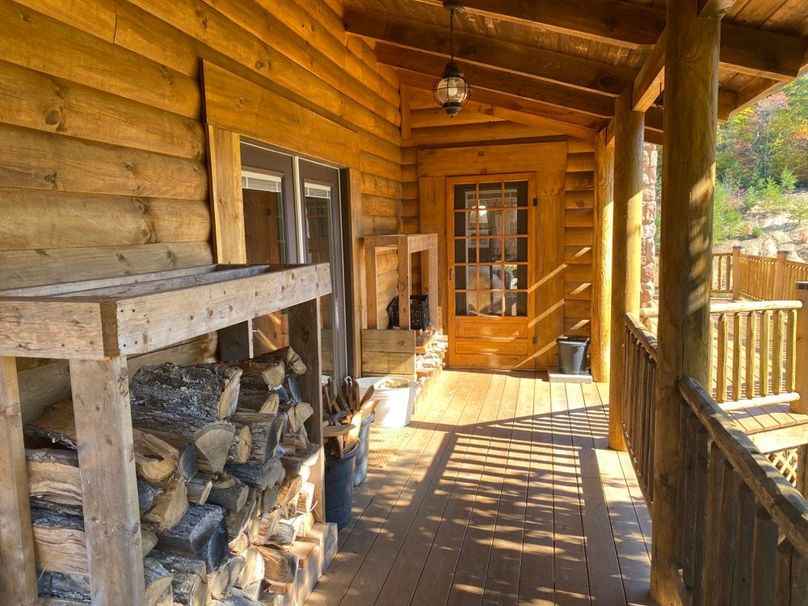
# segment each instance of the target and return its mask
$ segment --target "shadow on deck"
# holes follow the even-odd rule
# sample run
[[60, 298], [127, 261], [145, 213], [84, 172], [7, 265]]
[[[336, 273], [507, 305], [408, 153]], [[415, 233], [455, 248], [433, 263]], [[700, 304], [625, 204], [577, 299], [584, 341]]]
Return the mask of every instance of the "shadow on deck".
[[553, 384], [532, 375], [445, 371], [407, 429], [373, 428], [368, 481], [354, 493], [354, 521], [340, 533], [340, 551], [307, 604], [391, 605], [396, 604], [649, 604], [650, 520], [628, 456], [607, 449], [607, 385]]

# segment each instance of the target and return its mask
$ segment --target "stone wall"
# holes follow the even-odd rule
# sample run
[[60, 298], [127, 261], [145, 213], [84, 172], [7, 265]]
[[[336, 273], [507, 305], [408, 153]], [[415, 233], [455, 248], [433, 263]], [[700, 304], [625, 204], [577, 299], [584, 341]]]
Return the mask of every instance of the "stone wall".
[[656, 228], [655, 219], [658, 201], [657, 182], [658, 146], [654, 144], [645, 143], [643, 153], [643, 194], [641, 276], [641, 307], [648, 307], [655, 298], [655, 281], [656, 249], [655, 242]]

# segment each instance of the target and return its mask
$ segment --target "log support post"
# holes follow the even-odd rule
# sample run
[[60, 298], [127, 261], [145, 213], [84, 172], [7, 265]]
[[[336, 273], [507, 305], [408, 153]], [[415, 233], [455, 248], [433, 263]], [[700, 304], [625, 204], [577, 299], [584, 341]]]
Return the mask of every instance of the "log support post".
[[595, 178], [596, 182], [594, 206], [595, 237], [594, 246], [595, 273], [593, 283], [592, 329], [592, 373], [594, 381], [608, 381], [610, 377], [611, 301], [612, 291], [612, 258], [613, 212], [614, 142], [607, 142], [607, 134], [605, 129], [597, 135], [595, 143]]
[[741, 289], [741, 262], [742, 246], [733, 246], [731, 263], [732, 295], [733, 300], [740, 300], [742, 294]]
[[721, 12], [700, 11], [700, 0], [668, 0], [665, 79], [664, 148], [661, 237], [660, 312], [658, 332], [659, 353], [655, 410], [652, 563], [652, 595], [660, 605], [678, 604], [676, 548], [679, 540], [679, 522], [677, 514], [678, 483], [680, 468], [680, 418], [683, 403], [677, 385], [682, 376], [689, 376], [706, 386], [708, 382], [710, 360], [709, 325], [711, 283], [712, 221], [715, 174], [715, 157]]
[[609, 442], [611, 449], [626, 450], [623, 428], [623, 396], [625, 331], [624, 319], [625, 313], [640, 314], [642, 210], [643, 184], [642, 180], [644, 112], [632, 111], [632, 97], [630, 89], [618, 97], [615, 110], [613, 243], [612, 250], [612, 280], [614, 285], [611, 296], [611, 332], [610, 339], [611, 375], [609, 405]]
[[0, 569], [0, 595], [4, 603], [34, 606], [37, 602], [37, 589], [33, 537], [30, 514], [28, 481], [21, 415], [19, 390], [15, 357], [0, 357], [0, 561], [4, 562]]
[[[798, 400], [791, 403], [790, 410], [794, 413], [808, 414], [808, 282], [800, 282], [793, 286], [796, 297], [802, 304], [802, 308], [797, 313], [797, 338], [795, 351], [796, 381], [795, 389], [800, 396]], [[797, 475], [796, 488], [808, 499], [808, 445], [803, 445], [798, 448]]]
[[324, 495], [324, 460], [322, 430], [323, 407], [321, 381], [321, 362], [320, 299], [316, 298], [296, 305], [290, 308], [288, 313], [289, 329], [289, 344], [300, 356], [307, 366], [307, 372], [300, 378], [300, 388], [303, 399], [313, 407], [313, 413], [306, 425], [309, 441], [320, 446], [320, 451], [316, 462], [312, 469], [312, 481], [315, 486], [314, 505], [314, 515], [318, 521], [325, 522]]
[[83, 507], [92, 598], [93, 605], [115, 604], [121, 606], [140, 606], [145, 603], [145, 588], [139, 512], [126, 357], [122, 356], [99, 360], [70, 360], [70, 372], [83, 500]]

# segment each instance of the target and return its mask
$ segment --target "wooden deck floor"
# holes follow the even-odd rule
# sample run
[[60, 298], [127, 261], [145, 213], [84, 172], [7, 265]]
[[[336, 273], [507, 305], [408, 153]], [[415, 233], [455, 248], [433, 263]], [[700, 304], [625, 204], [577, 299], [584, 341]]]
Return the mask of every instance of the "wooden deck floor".
[[608, 390], [606, 385], [551, 384], [534, 376], [445, 371], [407, 429], [373, 429], [368, 481], [354, 493], [354, 521], [340, 533], [340, 551], [307, 603], [312, 605], [487, 604], [649, 604], [650, 520], [628, 457], [606, 449], [607, 411], [603, 403]]

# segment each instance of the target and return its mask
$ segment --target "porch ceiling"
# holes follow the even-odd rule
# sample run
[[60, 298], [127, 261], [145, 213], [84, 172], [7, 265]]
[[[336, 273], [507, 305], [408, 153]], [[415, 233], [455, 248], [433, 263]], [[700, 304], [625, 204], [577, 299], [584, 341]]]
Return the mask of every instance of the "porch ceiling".
[[[659, 42], [665, 28], [665, 2], [654, 0], [588, 2], [583, 0], [463, 0], [466, 10], [456, 21], [455, 52], [473, 88], [475, 101], [509, 112], [517, 112], [573, 136], [590, 137], [605, 126], [614, 113], [614, 96], [633, 87], [636, 109], [648, 110], [649, 139], [661, 136], [664, 48]], [[735, 0], [723, 18], [719, 102], [719, 118], [724, 119], [796, 77], [808, 67], [808, 0]], [[447, 17], [440, 0], [346, 0], [344, 19], [348, 33], [374, 41], [378, 60], [399, 69], [404, 84], [417, 89], [430, 89], [449, 52]]]

